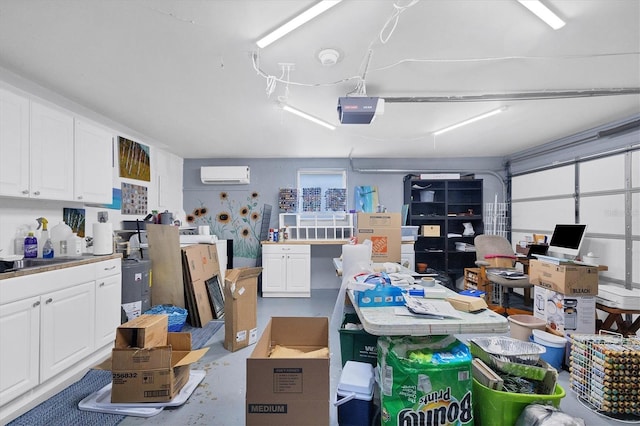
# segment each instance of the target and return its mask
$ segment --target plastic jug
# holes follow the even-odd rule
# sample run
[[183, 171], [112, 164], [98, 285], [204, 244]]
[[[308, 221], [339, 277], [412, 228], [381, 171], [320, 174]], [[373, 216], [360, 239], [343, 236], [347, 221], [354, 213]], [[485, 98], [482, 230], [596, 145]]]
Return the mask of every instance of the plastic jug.
[[51, 241], [55, 252], [62, 254], [62, 248], [60, 244], [64, 240], [66, 244], [67, 239], [72, 236], [72, 230], [65, 222], [61, 221], [51, 229], [50, 234]]

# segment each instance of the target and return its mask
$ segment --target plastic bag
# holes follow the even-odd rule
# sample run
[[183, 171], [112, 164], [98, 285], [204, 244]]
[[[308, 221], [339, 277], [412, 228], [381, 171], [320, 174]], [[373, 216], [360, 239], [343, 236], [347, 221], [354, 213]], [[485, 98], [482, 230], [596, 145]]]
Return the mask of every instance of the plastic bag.
[[521, 413], [516, 422], [515, 426], [585, 426], [584, 420], [580, 418], [576, 418], [567, 414], [552, 406], [537, 404], [529, 404]]

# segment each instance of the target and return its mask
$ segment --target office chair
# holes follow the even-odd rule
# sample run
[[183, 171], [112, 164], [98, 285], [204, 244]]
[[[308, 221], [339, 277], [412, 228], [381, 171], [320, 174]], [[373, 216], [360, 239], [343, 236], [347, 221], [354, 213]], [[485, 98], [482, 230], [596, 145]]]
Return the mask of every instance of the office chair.
[[515, 278], [507, 278], [495, 273], [499, 271], [510, 270], [517, 271], [514, 267], [516, 257], [510, 242], [506, 238], [495, 235], [479, 235], [474, 238], [474, 243], [476, 250], [476, 264], [480, 269], [480, 278], [484, 284], [497, 285], [502, 296], [501, 305], [496, 311], [502, 311], [504, 316], [509, 316], [509, 294], [513, 288], [530, 288], [533, 286], [529, 281], [529, 276], [527, 275]]

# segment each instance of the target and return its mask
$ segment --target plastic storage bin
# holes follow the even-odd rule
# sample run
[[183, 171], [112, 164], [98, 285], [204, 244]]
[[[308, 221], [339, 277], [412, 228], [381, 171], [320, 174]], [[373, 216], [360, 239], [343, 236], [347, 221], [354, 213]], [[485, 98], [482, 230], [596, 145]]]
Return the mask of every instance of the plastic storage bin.
[[346, 313], [340, 329], [340, 339], [342, 366], [344, 367], [347, 361], [354, 361], [368, 363], [375, 367], [377, 364], [377, 343], [378, 337], [370, 334], [362, 329], [351, 329], [345, 328], [345, 324], [361, 324], [361, 323], [356, 313]]
[[524, 341], [529, 341], [533, 329], [545, 330], [546, 325], [546, 321], [542, 319], [534, 317], [533, 315], [528, 315], [512, 315], [507, 318], [509, 322], [510, 336], [513, 338]]
[[561, 399], [565, 397], [566, 393], [560, 385], [556, 384], [555, 391], [553, 395], [530, 394], [521, 394], [498, 391], [489, 388], [473, 379], [473, 401], [474, 423], [478, 425], [507, 426], [514, 425], [519, 416], [526, 406], [533, 403], [538, 403], [559, 407]]
[[546, 352], [540, 356], [545, 361], [558, 370], [562, 368], [567, 342], [565, 338], [551, 334], [541, 330], [534, 330], [530, 340], [545, 347], [546, 348]]
[[164, 304], [166, 305], [157, 305], [143, 313], [148, 314], [164, 314], [168, 315], [168, 332], [177, 332], [181, 331], [186, 321], [188, 313], [186, 309], [172, 305]]
[[374, 373], [373, 366], [367, 363], [352, 361], [347, 361], [342, 370], [340, 381], [337, 388], [337, 400], [335, 404], [338, 410], [338, 424], [341, 426], [351, 426], [370, 425], [373, 411], [374, 377]]

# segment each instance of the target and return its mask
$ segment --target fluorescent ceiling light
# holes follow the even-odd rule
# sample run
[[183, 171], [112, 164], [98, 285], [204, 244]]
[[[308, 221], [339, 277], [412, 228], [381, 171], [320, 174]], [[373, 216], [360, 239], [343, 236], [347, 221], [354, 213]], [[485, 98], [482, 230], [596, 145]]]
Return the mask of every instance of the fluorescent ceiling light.
[[325, 127], [331, 130], [335, 130], [337, 127], [325, 121], [290, 106], [286, 104], [282, 104], [282, 109], [298, 116]]
[[263, 48], [274, 42], [297, 28], [341, 2], [343, 0], [323, 0], [321, 1], [294, 18], [259, 40], [256, 43], [259, 48]]
[[528, 9], [542, 20], [552, 28], [555, 30], [562, 28], [566, 23], [561, 19], [553, 12], [538, 0], [518, 0], [518, 2]]
[[506, 110], [508, 108], [505, 106], [502, 107], [477, 116], [471, 118], [458, 123], [433, 132], [433, 135], [436, 136], [449, 131], [469, 124], [492, 116], [500, 113]]

